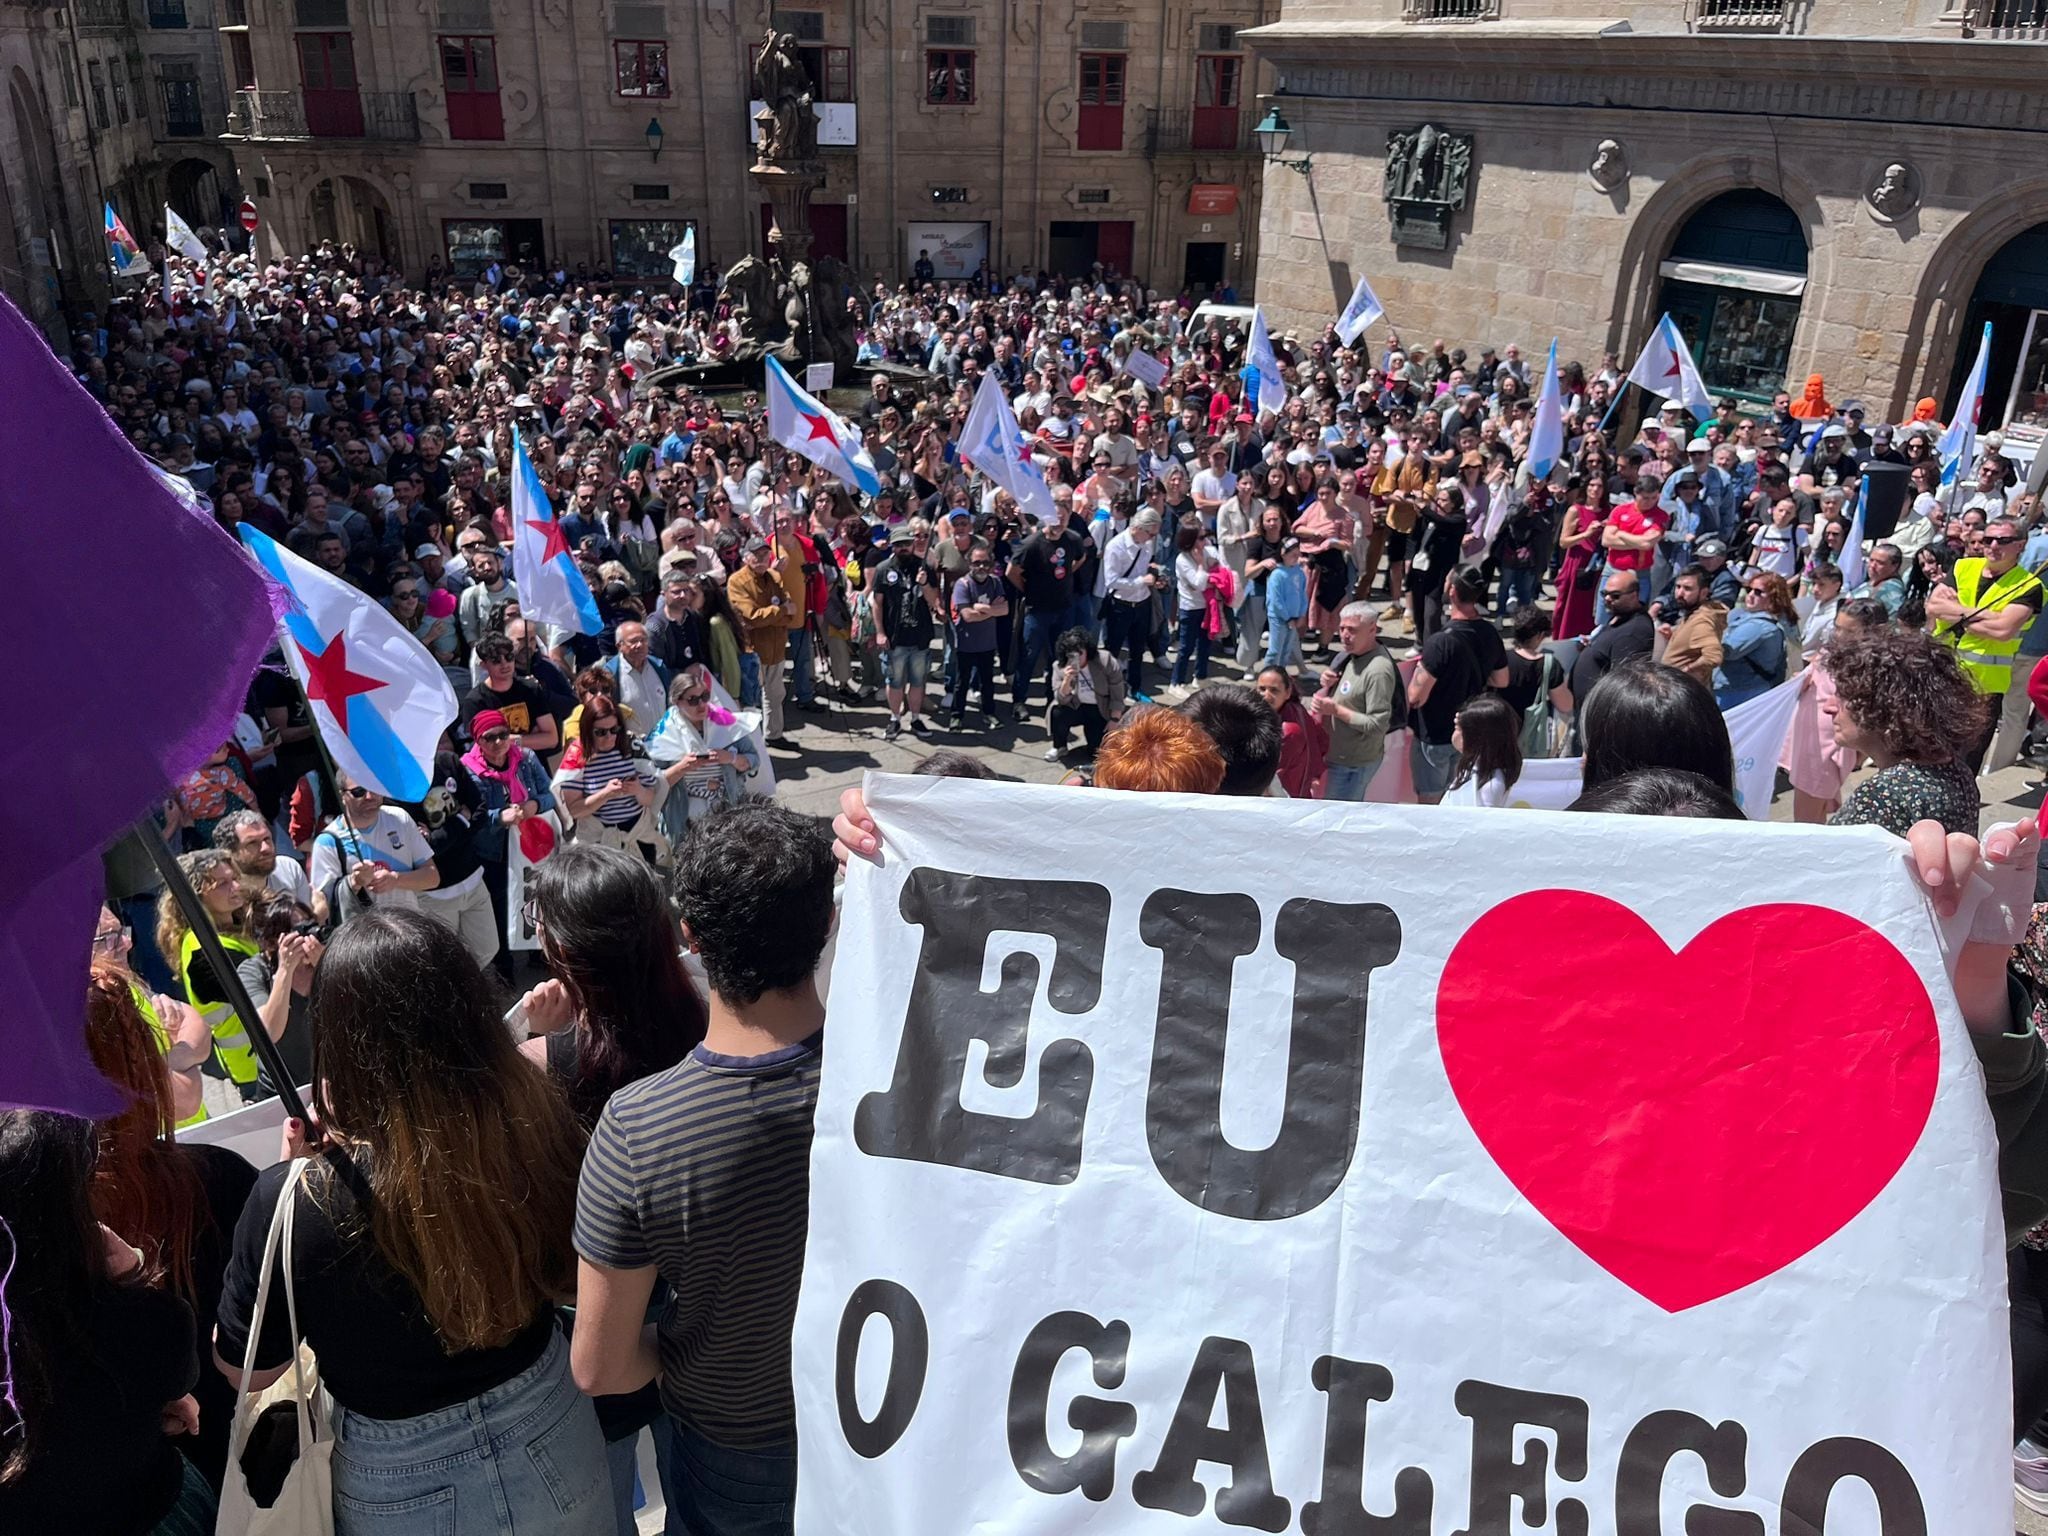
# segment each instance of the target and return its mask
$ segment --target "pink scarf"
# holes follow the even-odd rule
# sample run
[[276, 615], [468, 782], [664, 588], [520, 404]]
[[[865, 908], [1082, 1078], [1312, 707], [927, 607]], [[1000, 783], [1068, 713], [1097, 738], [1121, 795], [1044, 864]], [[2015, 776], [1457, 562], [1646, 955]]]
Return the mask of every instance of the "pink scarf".
[[485, 759], [479, 746], [472, 746], [460, 760], [475, 776], [497, 780], [505, 789], [515, 805], [527, 797], [522, 793], [518, 772], [525, 751], [515, 737], [510, 745], [506, 762], [503, 768], [493, 768]]

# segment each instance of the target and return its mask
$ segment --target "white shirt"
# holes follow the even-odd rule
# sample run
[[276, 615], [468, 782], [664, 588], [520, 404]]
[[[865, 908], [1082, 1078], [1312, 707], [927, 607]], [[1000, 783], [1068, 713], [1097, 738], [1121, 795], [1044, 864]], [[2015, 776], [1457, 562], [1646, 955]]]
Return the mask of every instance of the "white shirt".
[[1206, 468], [1194, 475], [1191, 485], [1191, 492], [1194, 498], [1202, 502], [1223, 503], [1234, 496], [1238, 476], [1227, 470], [1220, 474]]
[[288, 895], [310, 911], [312, 904], [312, 890], [305, 868], [293, 857], [280, 855], [266, 880], [266, 890]]
[[1207, 564], [1184, 552], [1175, 557], [1174, 567], [1179, 610], [1183, 612], [1206, 608], [1209, 586]]
[[[338, 877], [361, 862], [377, 863], [404, 874], [432, 861], [432, 849], [408, 813], [387, 804], [379, 809], [377, 820], [369, 828], [355, 828], [343, 815], [336, 818], [315, 837], [310, 870], [310, 886], [323, 892]], [[391, 909], [418, 911], [418, 893], [396, 889], [376, 896], [375, 901]]]
[[1151, 569], [1157, 537], [1140, 544], [1127, 529], [1111, 539], [1102, 562], [1103, 577], [1107, 594], [1128, 602], [1140, 602], [1149, 598], [1152, 590], [1144, 578]]

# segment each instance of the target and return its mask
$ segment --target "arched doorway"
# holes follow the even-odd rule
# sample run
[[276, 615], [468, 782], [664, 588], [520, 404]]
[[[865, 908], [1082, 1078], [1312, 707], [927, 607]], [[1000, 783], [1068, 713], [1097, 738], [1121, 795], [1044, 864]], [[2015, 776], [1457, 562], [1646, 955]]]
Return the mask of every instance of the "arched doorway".
[[1701, 205], [1679, 229], [1661, 266], [1660, 308], [1671, 315], [1690, 344], [1709, 391], [1765, 402], [1785, 383], [1807, 278], [1809, 249], [1804, 224], [1783, 200], [1758, 188], [1742, 188], [1722, 193]]
[[1992, 326], [1992, 350], [1979, 419], [1981, 428], [2003, 427], [2008, 438], [2034, 446], [2048, 436], [2048, 223], [2041, 223], [2012, 237], [1986, 262], [1965, 313], [1958, 357], [1952, 368], [1943, 409], [1946, 418], [1974, 363], [1984, 323]]
[[186, 158], [175, 162], [169, 169], [166, 184], [166, 199], [173, 208], [197, 230], [221, 227], [226, 222], [226, 195], [218, 170], [211, 162], [195, 158]]
[[316, 183], [309, 196], [310, 231], [315, 245], [324, 240], [353, 245], [359, 251], [374, 255], [390, 263], [400, 259], [395, 218], [381, 191], [360, 177], [336, 174]]

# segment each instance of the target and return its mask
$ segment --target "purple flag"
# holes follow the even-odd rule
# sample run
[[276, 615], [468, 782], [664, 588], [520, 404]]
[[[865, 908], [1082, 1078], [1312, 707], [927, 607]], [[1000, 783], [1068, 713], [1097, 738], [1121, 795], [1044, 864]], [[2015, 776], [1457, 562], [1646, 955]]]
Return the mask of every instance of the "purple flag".
[[170, 786], [228, 739], [244, 690], [274, 633], [270, 594], [261, 575], [210, 517], [173, 493], [11, 304], [0, 297], [0, 392], [16, 405], [0, 415], [0, 460], [11, 467], [0, 493], [0, 580], [7, 594], [13, 671], [31, 690], [0, 743], [0, 994], [7, 1012], [0, 1029], [0, 1104], [96, 1116], [120, 1107], [120, 1097], [92, 1066], [83, 1041], [85, 976], [102, 885], [101, 850], [163, 801]]

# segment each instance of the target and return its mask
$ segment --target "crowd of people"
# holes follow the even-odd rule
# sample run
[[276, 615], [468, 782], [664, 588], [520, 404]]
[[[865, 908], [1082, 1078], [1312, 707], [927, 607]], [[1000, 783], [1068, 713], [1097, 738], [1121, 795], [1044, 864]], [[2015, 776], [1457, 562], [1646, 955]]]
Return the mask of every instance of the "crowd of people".
[[[1785, 765], [1799, 819], [1883, 826], [1905, 838], [1937, 904], [1977, 869], [2009, 896], [1978, 922], [1955, 975], [2000, 1134], [2014, 1308], [2016, 1477], [2048, 1507], [2048, 1455], [2022, 1440], [2048, 1405], [2048, 1087], [2033, 1002], [2048, 950], [2028, 925], [2039, 841], [2031, 825], [1980, 840], [1979, 770], [2017, 762], [2048, 690], [2039, 509], [1995, 435], [1944, 489], [1933, 401], [1895, 428], [1809, 387], [1695, 422], [1668, 406], [1614, 441], [1618, 362], [1563, 370], [1566, 450], [1544, 476], [1529, 464], [1536, 378], [1521, 352], [1342, 343], [1334, 330], [1280, 336], [1286, 404], [1260, 411], [1245, 388], [1243, 332], [1108, 273], [947, 286], [921, 280], [842, 296], [872, 371], [847, 406], [882, 486], [863, 497], [770, 438], [758, 390], [706, 393], [675, 365], [720, 358], [738, 334], [715, 288], [646, 292], [515, 270], [417, 287], [349, 251], [231, 264], [204, 289], [187, 265], [78, 332], [75, 370], [135, 446], [190, 483], [225, 528], [250, 523], [383, 603], [446, 670], [461, 704], [421, 802], [402, 806], [325, 764], [308, 706], [277, 657], [253, 678], [237, 736], [168, 792], [160, 814], [112, 846], [89, 987], [92, 1055], [132, 1105], [99, 1125], [25, 1111], [0, 1117], [0, 1241], [11, 1240], [11, 1394], [0, 1400], [0, 1529], [204, 1532], [221, 1489], [289, 1457], [261, 1438], [232, 1466], [228, 1433], [245, 1394], [291, 1390], [303, 1344], [330, 1399], [337, 1531], [632, 1531], [638, 1442], [651, 1430], [673, 1532], [786, 1532], [796, 1473], [789, 1358], [838, 859], [883, 855], [856, 790], [831, 831], [764, 798], [774, 760], [818, 749], [829, 715], [874, 708], [884, 737], [928, 742], [920, 773], [991, 777], [983, 743], [1043, 742], [1077, 789], [1362, 800], [1398, 768], [1420, 801], [1507, 808], [1527, 759], [1580, 756], [1583, 812], [1740, 817], [1725, 710], [1803, 678]], [[524, 617], [509, 566], [514, 432], [523, 440], [604, 620], [598, 634], [562, 633]], [[1007, 394], [1053, 505], [1034, 518], [959, 452], [972, 395], [987, 376]], [[279, 1067], [311, 1097], [268, 1170], [178, 1136], [223, 1103], [271, 1097]], [[234, 970], [232, 986], [149, 858], [145, 838], [169, 845]], [[543, 817], [567, 843], [513, 883], [514, 850]], [[1887, 474], [1909, 483], [1878, 538], [1861, 539]], [[764, 749], [720, 699], [760, 712]], [[1159, 387], [1139, 382], [1134, 350], [1166, 367]], [[521, 934], [539, 969], [512, 988]]]

